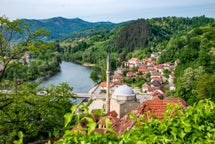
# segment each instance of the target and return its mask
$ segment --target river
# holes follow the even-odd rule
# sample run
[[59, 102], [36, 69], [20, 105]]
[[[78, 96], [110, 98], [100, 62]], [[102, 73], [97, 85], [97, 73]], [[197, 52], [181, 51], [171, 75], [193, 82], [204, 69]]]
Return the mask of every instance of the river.
[[67, 82], [72, 88], [73, 86], [73, 92], [84, 93], [89, 92], [90, 89], [93, 88], [94, 84], [92, 80], [90, 78], [91, 69], [90, 67], [86, 67], [81, 65], [69, 62], [62, 61], [61, 66], [61, 71], [56, 74], [53, 76], [49, 78], [42, 83], [42, 86], [48, 87], [51, 83], [52, 84], [56, 85], [63, 82]]

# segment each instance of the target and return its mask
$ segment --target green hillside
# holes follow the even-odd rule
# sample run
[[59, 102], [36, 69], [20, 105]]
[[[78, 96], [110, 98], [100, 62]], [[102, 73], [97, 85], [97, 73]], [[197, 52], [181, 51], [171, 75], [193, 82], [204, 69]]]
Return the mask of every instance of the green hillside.
[[74, 32], [77, 32], [82, 30], [96, 27], [100, 26], [107, 27], [112, 26], [115, 24], [108, 22], [96, 22], [94, 23], [85, 21], [81, 19], [77, 18], [72, 19], [68, 19], [61, 17], [56, 17], [54, 18], [46, 19], [42, 20], [38, 20], [22, 19], [26, 22], [29, 23], [29, 26], [31, 30], [35, 30], [39, 28], [44, 28], [49, 31], [50, 31], [50, 39], [56, 39], [68, 36], [69, 35]]
[[[94, 73], [101, 75], [101, 80], [105, 80], [105, 62], [107, 53], [107, 49], [109, 49], [111, 53], [111, 69], [113, 70], [121, 64], [122, 62], [127, 60], [132, 57], [136, 57], [140, 58], [149, 57], [152, 52], [162, 52], [159, 61], [160, 63], [169, 62], [174, 62], [179, 59], [179, 63], [175, 71], [176, 77], [175, 81], [177, 89], [174, 95], [177, 97], [181, 97], [186, 100], [190, 105], [197, 101], [204, 98], [203, 97], [211, 98], [215, 101], [213, 97], [215, 91], [213, 87], [207, 87], [207, 85], [213, 85], [215, 81], [214, 77], [215, 61], [214, 53], [215, 41], [215, 30], [214, 28], [215, 22], [213, 18], [206, 18], [204, 15], [199, 17], [188, 18], [176, 17], [157, 18], [149, 19], [140, 19], [122, 24], [112, 30], [106, 30], [98, 32], [82, 39], [78, 38], [67, 39], [60, 43], [59, 48], [64, 60], [80, 63], [87, 63], [96, 64], [97, 68], [94, 69]], [[198, 81], [200, 80], [204, 81], [204, 83]], [[211, 81], [208, 82], [209, 76]]]
[[165, 50], [160, 57], [160, 63], [168, 61], [174, 62], [176, 60], [180, 61], [175, 71], [176, 77], [175, 81], [177, 85], [177, 90], [175, 96], [181, 97], [191, 104], [198, 100], [206, 98], [210, 98], [215, 101], [214, 93], [215, 89], [214, 87], [215, 79], [214, 68], [215, 70], [215, 52], [214, 54], [215, 46], [215, 23], [204, 26], [195, 28], [189, 31], [185, 34], [180, 36], [173, 37], [167, 44]]
[[204, 15], [200, 17], [186, 18], [168, 17], [164, 18], [142, 19], [132, 21], [118, 25], [115, 29], [111, 30], [104, 30], [85, 37], [84, 41], [80, 41], [79, 39], [69, 38], [61, 42], [63, 50], [64, 58], [66, 60], [84, 63], [84, 62], [97, 64], [101, 62], [100, 58], [105, 58], [105, 51], [108, 47], [113, 55], [113, 59], [119, 57], [120, 62], [131, 57], [138, 57], [142, 58], [148, 56], [152, 52], [159, 51], [165, 48], [170, 39], [175, 36], [182, 35], [196, 27], [203, 26], [214, 22], [214, 19], [210, 18], [206, 18]]

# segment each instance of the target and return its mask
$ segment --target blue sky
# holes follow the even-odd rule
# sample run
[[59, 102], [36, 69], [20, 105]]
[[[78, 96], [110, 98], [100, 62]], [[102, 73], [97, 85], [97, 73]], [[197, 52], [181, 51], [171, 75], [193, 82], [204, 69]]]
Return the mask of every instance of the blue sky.
[[18, 18], [39, 19], [43, 19], [60, 16], [67, 18], [74, 18], [78, 17], [87, 21], [95, 22], [98, 21], [102, 21], [121, 22], [129, 20], [134, 20], [140, 18], [164, 17], [169, 16], [176, 16], [189, 17], [205, 15], [206, 16], [215, 18], [215, 0], [0, 0], [0, 16], [6, 15], [5, 16], [12, 20]]

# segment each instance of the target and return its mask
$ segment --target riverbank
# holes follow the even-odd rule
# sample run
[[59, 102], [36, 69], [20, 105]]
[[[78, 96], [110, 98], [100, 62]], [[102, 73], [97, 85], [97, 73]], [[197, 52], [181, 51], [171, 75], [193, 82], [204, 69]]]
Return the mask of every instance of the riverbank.
[[65, 82], [69, 84], [69, 86], [73, 87], [73, 92], [76, 93], [87, 93], [91, 90], [90, 89], [94, 87], [94, 82], [90, 79], [91, 67], [87, 67], [82, 65], [70, 62], [62, 61], [61, 66], [60, 64], [61, 70], [61, 71], [50, 77], [47, 78], [49, 79], [44, 80], [42, 85], [40, 86], [46, 87], [50, 85], [51, 84], [57, 85], [63, 82]]
[[82, 65], [84, 66], [91, 67], [95, 66], [95, 64], [87, 63], [83, 63]]

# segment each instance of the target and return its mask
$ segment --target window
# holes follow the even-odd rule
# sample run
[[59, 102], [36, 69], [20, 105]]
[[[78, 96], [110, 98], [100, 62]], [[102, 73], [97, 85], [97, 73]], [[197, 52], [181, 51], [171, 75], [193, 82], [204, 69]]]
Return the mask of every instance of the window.
[[126, 107], [124, 110], [124, 113], [128, 112], [127, 111]]

